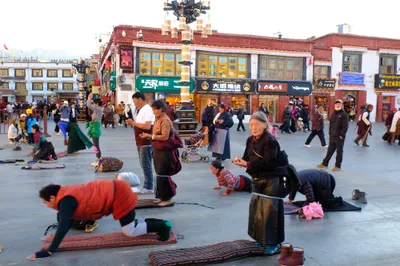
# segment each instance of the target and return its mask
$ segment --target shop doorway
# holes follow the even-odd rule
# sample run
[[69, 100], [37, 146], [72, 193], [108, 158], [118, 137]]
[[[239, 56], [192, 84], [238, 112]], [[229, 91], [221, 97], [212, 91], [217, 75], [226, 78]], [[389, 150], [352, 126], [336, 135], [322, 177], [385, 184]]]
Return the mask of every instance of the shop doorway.
[[201, 118], [201, 114], [202, 114], [204, 110], [210, 102], [211, 101], [215, 101], [213, 102], [217, 103], [219, 102], [219, 98], [217, 94], [216, 96], [212, 96], [200, 97], [200, 120]]
[[383, 120], [381, 121], [386, 121], [386, 119], [392, 107], [391, 106], [391, 97], [389, 96], [385, 96], [383, 97], [382, 110], [382, 118]]
[[264, 104], [268, 110], [269, 114], [269, 122], [273, 123], [277, 121], [278, 121], [278, 104], [279, 96], [267, 95], [260, 95], [259, 98], [259, 105], [260, 107], [263, 102]]
[[231, 101], [231, 108], [237, 111], [239, 108], [240, 107], [244, 106], [245, 110], [249, 111], [250, 109], [248, 97], [247, 95], [234, 95], [236, 96], [232, 96]]
[[313, 112], [315, 112], [316, 108], [318, 105], [322, 105], [324, 109], [324, 119], [327, 119], [328, 114], [330, 114], [328, 98], [328, 96], [314, 96], [314, 105], [316, 106], [312, 106], [310, 107]]
[[355, 94], [353, 93], [347, 93], [344, 98], [344, 109], [347, 113], [349, 115], [349, 119], [353, 121], [355, 121], [356, 117], [357, 105], [357, 99]]

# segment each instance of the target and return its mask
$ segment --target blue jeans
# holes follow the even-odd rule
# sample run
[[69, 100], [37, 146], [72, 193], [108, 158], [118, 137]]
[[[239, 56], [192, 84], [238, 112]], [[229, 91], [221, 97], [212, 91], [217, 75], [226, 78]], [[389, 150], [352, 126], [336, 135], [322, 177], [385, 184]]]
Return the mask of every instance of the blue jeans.
[[145, 176], [144, 184], [143, 188], [150, 190], [154, 190], [154, 181], [152, 165], [152, 146], [144, 146], [142, 147], [138, 147], [139, 162], [143, 170], [144, 178]]

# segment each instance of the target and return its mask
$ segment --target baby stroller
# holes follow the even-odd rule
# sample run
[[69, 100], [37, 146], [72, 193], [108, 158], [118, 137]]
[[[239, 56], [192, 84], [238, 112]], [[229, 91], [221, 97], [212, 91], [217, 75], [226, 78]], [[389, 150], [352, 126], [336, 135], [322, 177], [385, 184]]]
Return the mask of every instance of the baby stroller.
[[199, 148], [203, 147], [207, 145], [208, 145], [208, 127], [203, 127], [203, 129], [197, 134], [191, 136], [190, 139], [186, 139], [185, 142], [186, 147], [182, 153], [181, 158], [184, 163], [200, 161], [209, 162], [210, 158], [208, 156], [204, 156], [199, 150]]

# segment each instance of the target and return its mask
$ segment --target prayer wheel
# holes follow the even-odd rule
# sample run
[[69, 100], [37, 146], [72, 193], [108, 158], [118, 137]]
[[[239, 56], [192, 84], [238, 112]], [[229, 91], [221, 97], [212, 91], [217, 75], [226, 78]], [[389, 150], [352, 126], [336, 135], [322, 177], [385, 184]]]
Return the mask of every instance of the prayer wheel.
[[203, 27], [203, 20], [201, 19], [197, 19], [197, 31], [202, 31]]
[[181, 30], [185, 30], [186, 28], [186, 18], [184, 17], [180, 17], [179, 20], [179, 25], [178, 29]]

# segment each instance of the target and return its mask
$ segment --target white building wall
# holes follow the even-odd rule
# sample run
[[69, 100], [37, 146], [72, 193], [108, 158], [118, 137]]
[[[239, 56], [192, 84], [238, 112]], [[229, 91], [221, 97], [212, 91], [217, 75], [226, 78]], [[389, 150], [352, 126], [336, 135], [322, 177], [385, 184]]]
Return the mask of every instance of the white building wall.
[[[374, 89], [374, 75], [379, 73], [379, 52], [370, 50], [363, 52], [362, 57], [362, 73], [365, 74], [365, 87], [350, 86], [341, 88], [348, 90], [366, 90], [366, 102], [375, 106], [374, 110], [371, 112], [370, 119], [375, 122], [376, 118], [376, 112], [377, 96]], [[331, 74], [332, 78], [336, 78], [338, 80], [337, 87], [339, 84], [339, 73], [342, 72], [343, 56], [343, 52], [341, 48], [333, 47], [332, 50], [332, 63]]]
[[[73, 92], [78, 92], [78, 86], [76, 82], [77, 78], [77, 74], [74, 74], [73, 77], [63, 77], [62, 73], [64, 69], [71, 70], [73, 65], [70, 63], [52, 63], [30, 62], [16, 63], [18, 62], [4, 62], [0, 67], [9, 69], [9, 76], [14, 77], [16, 69], [25, 69], [25, 77], [24, 81], [15, 81], [13, 80], [9, 82], [9, 88], [15, 90], [16, 88], [15, 82], [26, 82], [26, 88], [28, 91], [28, 95], [26, 96], [26, 100], [32, 102], [34, 95], [43, 95], [44, 100], [51, 95], [56, 95], [56, 93], [51, 91], [47, 89], [47, 83], [59, 83], [59, 90], [63, 89], [62, 83], [73, 83]], [[32, 91], [32, 82], [38, 82], [43, 83], [43, 91]], [[47, 69], [58, 69], [58, 77], [47, 77]], [[43, 73], [43, 77], [32, 77], [32, 69], [42, 69]], [[11, 100], [15, 100], [15, 97], [11, 97]]]
[[250, 61], [251, 67], [251, 79], [258, 79], [258, 67], [259, 69], [258, 63], [259, 55], [255, 54], [252, 54], [251, 57]]

